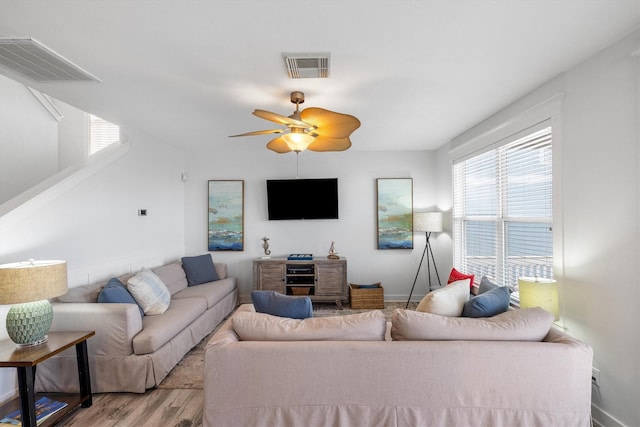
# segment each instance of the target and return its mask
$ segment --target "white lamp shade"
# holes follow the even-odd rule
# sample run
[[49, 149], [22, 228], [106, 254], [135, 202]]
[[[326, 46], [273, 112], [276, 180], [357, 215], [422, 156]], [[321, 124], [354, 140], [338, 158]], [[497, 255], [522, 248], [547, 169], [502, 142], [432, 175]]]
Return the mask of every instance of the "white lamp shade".
[[557, 282], [551, 279], [547, 279], [530, 277], [523, 277], [518, 279], [519, 296], [521, 308], [536, 307], [541, 307], [555, 316], [555, 320], [559, 320], [559, 307]]
[[442, 232], [443, 228], [443, 216], [442, 212], [418, 212], [414, 214], [413, 219], [414, 227], [414, 231], [425, 232]]

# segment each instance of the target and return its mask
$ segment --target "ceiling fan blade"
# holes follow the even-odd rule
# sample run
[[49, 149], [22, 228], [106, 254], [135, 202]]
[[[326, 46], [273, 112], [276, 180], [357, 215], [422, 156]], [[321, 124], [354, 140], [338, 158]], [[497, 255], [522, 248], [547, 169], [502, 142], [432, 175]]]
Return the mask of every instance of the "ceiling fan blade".
[[271, 121], [282, 124], [287, 126], [291, 126], [303, 128], [309, 128], [314, 127], [302, 121], [290, 118], [279, 114], [264, 110], [256, 109], [253, 113], [255, 116]]
[[300, 115], [303, 121], [316, 127], [313, 133], [330, 138], [337, 139], [346, 138], [353, 132], [360, 127], [360, 121], [355, 117], [351, 115], [339, 113], [324, 109], [315, 107], [311, 107], [303, 110]]
[[319, 135], [315, 139], [308, 147], [307, 149], [313, 151], [319, 152], [330, 151], [342, 151], [346, 150], [351, 147], [352, 143], [348, 137], [342, 138], [331, 138]]
[[281, 154], [290, 152], [292, 151], [286, 143], [281, 137], [277, 137], [269, 142], [266, 146], [269, 149], [276, 152]]
[[254, 131], [236, 135], [231, 135], [228, 137], [234, 137], [251, 136], [258, 135], [273, 134], [282, 133], [286, 130], [284, 129], [276, 129], [272, 130], [268, 130]]

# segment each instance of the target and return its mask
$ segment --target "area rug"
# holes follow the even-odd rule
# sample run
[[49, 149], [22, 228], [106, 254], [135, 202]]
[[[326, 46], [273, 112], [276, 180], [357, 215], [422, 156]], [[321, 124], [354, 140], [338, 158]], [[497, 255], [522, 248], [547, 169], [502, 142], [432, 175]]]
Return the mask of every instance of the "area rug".
[[[204, 352], [207, 343], [211, 337], [224, 321], [198, 344], [186, 354], [184, 358], [179, 362], [157, 388], [162, 389], [203, 389]], [[342, 309], [338, 308], [335, 304], [314, 303], [314, 317], [320, 317], [335, 316], [359, 313], [370, 311], [369, 309], [353, 309], [348, 305], [344, 305]], [[397, 308], [405, 308], [406, 303], [402, 302], [387, 302], [382, 310], [389, 321], [393, 312]], [[415, 309], [416, 303], [410, 303], [409, 308]]]

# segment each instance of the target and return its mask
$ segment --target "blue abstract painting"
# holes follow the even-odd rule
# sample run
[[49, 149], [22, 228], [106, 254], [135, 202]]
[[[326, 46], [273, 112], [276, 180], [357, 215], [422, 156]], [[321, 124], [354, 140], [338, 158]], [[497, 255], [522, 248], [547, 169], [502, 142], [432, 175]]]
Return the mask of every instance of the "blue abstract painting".
[[377, 219], [378, 249], [413, 249], [413, 213], [412, 178], [392, 178], [390, 179], [377, 179]]
[[208, 183], [208, 251], [243, 251], [243, 244], [244, 240], [243, 225], [244, 180], [210, 180]]

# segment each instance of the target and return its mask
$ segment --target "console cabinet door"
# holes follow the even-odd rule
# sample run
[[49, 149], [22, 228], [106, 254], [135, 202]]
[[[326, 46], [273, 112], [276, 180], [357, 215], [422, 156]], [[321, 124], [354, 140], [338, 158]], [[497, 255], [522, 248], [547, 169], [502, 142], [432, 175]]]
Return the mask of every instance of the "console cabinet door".
[[271, 290], [282, 293], [285, 293], [285, 263], [259, 263], [256, 268], [257, 270], [255, 276], [257, 278], [257, 282], [255, 288], [261, 290]]
[[344, 295], [344, 288], [346, 288], [346, 275], [343, 263], [320, 263], [316, 265], [317, 282], [316, 287], [316, 295], [323, 296], [339, 296]]

